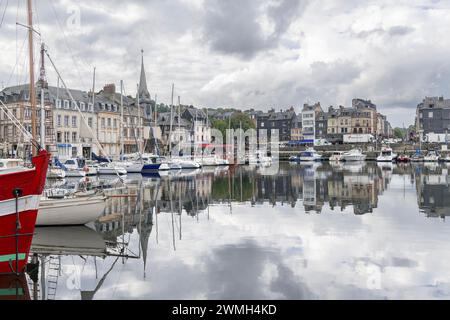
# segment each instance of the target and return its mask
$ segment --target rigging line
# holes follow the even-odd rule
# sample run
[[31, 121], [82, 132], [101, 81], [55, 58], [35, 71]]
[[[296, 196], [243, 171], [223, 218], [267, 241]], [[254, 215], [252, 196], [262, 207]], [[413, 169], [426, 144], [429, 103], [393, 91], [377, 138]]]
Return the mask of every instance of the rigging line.
[[[73, 55], [74, 50], [72, 50], [67, 40], [67, 36], [63, 29], [55, 7], [53, 1], [54, 0], [49, 0], [59, 28], [63, 36], [64, 42], [74, 63], [76, 71], [77, 71], [79, 78], [83, 86], [84, 87], [88, 87], [90, 86], [86, 86], [83, 79], [84, 79], [81, 74], [79, 66], [75, 58], [74, 53]], [[85, 67], [90, 68], [92, 67], [85, 62], [84, 61]]]
[[[76, 108], [80, 115], [82, 120], [87, 128], [92, 137], [92, 138], [99, 149], [103, 154], [107, 156], [108, 163], [112, 163], [111, 159], [110, 158], [99, 141], [97, 137], [88, 123], [85, 116], [81, 111], [78, 103], [76, 102], [61, 75], [54, 62], [50, 56], [47, 50], [44, 51], [54, 69], [63, 86], [72, 102], [76, 107]], [[121, 183], [124, 184], [125, 180], [121, 177], [117, 170], [115, 166], [113, 166], [115, 172]]]
[[[5, 9], [4, 9], [0, 23], [0, 28], [2, 27], [4, 20], [7, 9], [8, 8], [9, 0], [6, 0]], [[3, 0], [2, 0], [2, 2], [0, 5], [0, 8], [3, 3]]]
[[[13, 68], [8, 78], [8, 81], [6, 83], [6, 87], [9, 87], [11, 84], [11, 80], [14, 74], [14, 70], [15, 72], [17, 67], [17, 73], [19, 73], [18, 65], [19, 66], [18, 60], [16, 57], [16, 62], [14, 67]], [[25, 37], [21, 47], [20, 51], [23, 52], [24, 48], [27, 38], [28, 37]]]

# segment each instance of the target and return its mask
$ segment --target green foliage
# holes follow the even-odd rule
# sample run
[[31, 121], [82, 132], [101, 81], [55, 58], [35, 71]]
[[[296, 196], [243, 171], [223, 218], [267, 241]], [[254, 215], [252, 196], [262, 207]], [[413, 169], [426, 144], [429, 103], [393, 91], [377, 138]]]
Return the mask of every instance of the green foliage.
[[398, 139], [402, 139], [404, 138], [406, 133], [404, 129], [399, 128], [395, 128], [394, 131], [394, 137]]
[[242, 124], [242, 130], [246, 131], [250, 129], [255, 129], [256, 127], [254, 123], [248, 115], [244, 113], [235, 113], [231, 118], [231, 128], [234, 129], [239, 129]]
[[221, 131], [221, 132], [224, 138], [226, 135], [226, 131], [228, 128], [228, 124], [226, 121], [222, 120], [215, 119], [211, 121], [212, 128]]

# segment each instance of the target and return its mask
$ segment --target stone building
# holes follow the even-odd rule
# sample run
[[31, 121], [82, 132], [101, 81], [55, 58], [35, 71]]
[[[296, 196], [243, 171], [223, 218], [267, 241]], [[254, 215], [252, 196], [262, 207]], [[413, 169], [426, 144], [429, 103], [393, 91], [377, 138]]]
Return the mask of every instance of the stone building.
[[450, 130], [450, 99], [444, 99], [444, 97], [427, 97], [417, 106], [416, 115], [416, 129], [420, 134], [423, 141], [425, 135], [430, 134], [435, 134], [446, 135]]

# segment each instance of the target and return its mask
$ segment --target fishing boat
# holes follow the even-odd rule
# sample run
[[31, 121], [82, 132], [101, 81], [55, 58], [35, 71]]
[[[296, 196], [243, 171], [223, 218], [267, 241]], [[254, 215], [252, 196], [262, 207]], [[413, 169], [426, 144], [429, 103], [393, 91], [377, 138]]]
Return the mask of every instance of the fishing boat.
[[329, 160], [331, 162], [338, 162], [343, 161], [343, 156], [344, 152], [342, 151], [334, 151], [330, 157]]
[[29, 251], [34, 231], [39, 206], [40, 198], [44, 188], [50, 155], [45, 151], [40, 151], [38, 155], [32, 158], [33, 169], [21, 166], [0, 171], [0, 183], [2, 187], [0, 195], [0, 274], [7, 273], [19, 273], [23, 272], [28, 259]]
[[440, 158], [440, 156], [438, 152], [433, 150], [434, 151], [429, 151], [425, 157], [424, 156], [424, 161], [427, 162], [439, 162]]
[[381, 151], [379, 156], [377, 158], [377, 162], [394, 162], [397, 157], [397, 155], [393, 152], [392, 148], [388, 147], [383, 147]]
[[349, 162], [358, 161], [365, 161], [367, 156], [363, 154], [361, 150], [359, 149], [353, 149], [353, 150], [343, 153], [342, 157], [343, 161]]
[[310, 162], [321, 161], [323, 157], [312, 148], [309, 148], [305, 151], [300, 153], [299, 157], [299, 161], [304, 162]]

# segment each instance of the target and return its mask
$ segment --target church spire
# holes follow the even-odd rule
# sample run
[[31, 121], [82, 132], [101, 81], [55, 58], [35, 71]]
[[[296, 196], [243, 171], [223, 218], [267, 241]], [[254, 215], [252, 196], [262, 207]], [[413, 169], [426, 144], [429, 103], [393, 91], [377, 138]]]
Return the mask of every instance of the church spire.
[[139, 86], [138, 94], [141, 101], [142, 102], [146, 102], [146, 101], [151, 99], [149, 91], [148, 92], [146, 77], [144, 65], [144, 50], [141, 50], [142, 57], [141, 70]]

